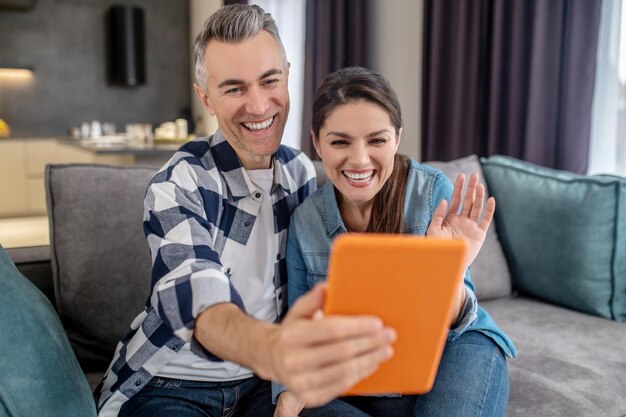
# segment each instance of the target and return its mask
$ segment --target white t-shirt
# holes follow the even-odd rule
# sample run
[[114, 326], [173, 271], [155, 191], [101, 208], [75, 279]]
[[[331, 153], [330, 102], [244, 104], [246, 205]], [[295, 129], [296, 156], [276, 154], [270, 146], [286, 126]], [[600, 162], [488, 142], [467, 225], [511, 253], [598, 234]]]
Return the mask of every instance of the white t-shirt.
[[[250, 206], [256, 218], [247, 243], [242, 249], [237, 260], [222, 259], [222, 264], [229, 274], [232, 283], [242, 298], [248, 315], [266, 322], [274, 322], [278, 316], [277, 305], [275, 301], [274, 267], [275, 257], [278, 250], [274, 241], [274, 216], [270, 192], [273, 182], [273, 168], [260, 170], [252, 170], [246, 171], [256, 190], [252, 195], [253, 202]], [[212, 362], [201, 358], [190, 351], [190, 344], [186, 343], [169, 363], [158, 372], [158, 376], [177, 379], [204, 381], [220, 381], [242, 379], [252, 376], [253, 372], [249, 369], [232, 362]]]

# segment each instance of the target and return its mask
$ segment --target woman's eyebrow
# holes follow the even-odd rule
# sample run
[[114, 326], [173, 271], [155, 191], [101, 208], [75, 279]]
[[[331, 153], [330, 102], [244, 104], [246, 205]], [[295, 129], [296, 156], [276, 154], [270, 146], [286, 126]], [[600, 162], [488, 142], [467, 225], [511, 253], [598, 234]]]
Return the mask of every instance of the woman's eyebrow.
[[382, 129], [368, 134], [367, 137], [372, 137], [377, 136], [384, 133], [392, 133], [387, 129]]
[[331, 131], [326, 134], [326, 137], [331, 136], [329, 135], [338, 136], [344, 138], [350, 138], [352, 137], [348, 134], [343, 132], [337, 131]]

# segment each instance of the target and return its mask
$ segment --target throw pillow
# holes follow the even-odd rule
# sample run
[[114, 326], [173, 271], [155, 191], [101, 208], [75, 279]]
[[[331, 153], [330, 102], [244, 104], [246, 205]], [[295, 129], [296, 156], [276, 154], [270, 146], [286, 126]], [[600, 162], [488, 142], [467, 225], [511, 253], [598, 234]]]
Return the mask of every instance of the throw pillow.
[[56, 292], [56, 306], [74, 350], [81, 364], [95, 371], [104, 370], [109, 365], [118, 341], [128, 333], [130, 324], [144, 306], [150, 290], [150, 252], [142, 229], [143, 201], [147, 184], [156, 171], [152, 168], [107, 166], [94, 164], [47, 165], [45, 181], [48, 213], [51, 231], [51, 263]]
[[0, 248], [0, 331], [3, 341], [0, 345], [0, 415], [7, 416], [96, 416], [94, 399], [86, 379], [74, 355], [59, 319], [47, 298], [18, 271], [2, 247]]
[[585, 176], [541, 167], [508, 157], [494, 156], [481, 161], [492, 194], [497, 198], [496, 219], [501, 241], [511, 270], [514, 287], [524, 292], [566, 307], [620, 321], [626, 321], [626, 225], [626, 179], [608, 176]]

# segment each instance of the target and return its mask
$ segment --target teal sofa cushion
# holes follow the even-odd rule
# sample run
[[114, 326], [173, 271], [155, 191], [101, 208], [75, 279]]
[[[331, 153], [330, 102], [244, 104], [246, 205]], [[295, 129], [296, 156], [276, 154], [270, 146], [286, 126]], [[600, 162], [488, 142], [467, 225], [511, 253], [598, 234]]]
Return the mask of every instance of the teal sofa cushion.
[[511, 270], [513, 286], [521, 291], [554, 303], [584, 312], [620, 321], [626, 321], [626, 179], [612, 176], [585, 176], [541, 167], [508, 157], [493, 156], [481, 161], [489, 188], [497, 203], [496, 220], [500, 239]]
[[73, 353], [60, 321], [48, 299], [18, 271], [2, 247], [0, 246], [0, 324], [0, 406], [0, 416], [95, 416], [96, 412], [93, 397], [86, 379]]

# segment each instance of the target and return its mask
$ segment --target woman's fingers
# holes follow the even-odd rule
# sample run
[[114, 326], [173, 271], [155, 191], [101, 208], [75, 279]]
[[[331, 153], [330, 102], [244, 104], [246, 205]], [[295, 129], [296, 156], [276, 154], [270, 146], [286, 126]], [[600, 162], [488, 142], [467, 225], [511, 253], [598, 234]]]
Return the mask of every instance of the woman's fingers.
[[493, 218], [495, 211], [496, 203], [494, 197], [490, 197], [487, 202], [484, 215], [479, 226], [481, 230], [485, 232], [487, 231]]
[[465, 180], [464, 174], [459, 174], [456, 178], [451, 198], [448, 212], [445, 211], [446, 205], [444, 205], [445, 200], [440, 203], [433, 214], [430, 227], [436, 229], [442, 227], [450, 221], [456, 222], [446, 216], [455, 216], [468, 218], [472, 221], [476, 223], [481, 230], [486, 231], [490, 225], [494, 215], [495, 209], [495, 199], [491, 196], [487, 201], [487, 205], [483, 204], [486, 194], [485, 186], [479, 182], [479, 174], [474, 171], [470, 176], [465, 194], [463, 194], [463, 188]]
[[461, 205], [462, 197], [463, 183], [464, 185], [465, 178], [464, 174], [459, 174], [456, 179], [455, 182], [451, 199], [450, 204], [450, 213], [454, 215], [458, 213], [460, 205]]
[[466, 191], [464, 200], [461, 214], [462, 216], [469, 217], [471, 211], [475, 200], [476, 187], [478, 183], [478, 173], [472, 173]]
[[475, 197], [473, 201], [472, 207], [469, 213], [469, 217], [472, 221], [477, 222], [481, 214], [483, 207], [483, 202], [485, 194], [485, 189], [482, 184], [478, 184], [476, 188]]
[[428, 229], [429, 232], [440, 230], [444, 221], [446, 216], [448, 203], [443, 198], [435, 210], [432, 217], [430, 225]]

